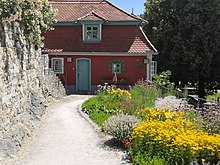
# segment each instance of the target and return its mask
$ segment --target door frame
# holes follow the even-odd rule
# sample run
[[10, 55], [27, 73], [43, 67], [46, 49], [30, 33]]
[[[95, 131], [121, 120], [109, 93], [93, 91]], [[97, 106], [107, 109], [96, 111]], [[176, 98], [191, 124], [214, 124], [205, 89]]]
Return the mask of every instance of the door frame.
[[78, 75], [78, 62], [81, 60], [85, 60], [89, 62], [89, 71], [88, 72], [89, 76], [88, 74], [89, 87], [88, 92], [91, 92], [91, 59], [87, 58], [77, 58], [76, 61], [76, 76], [75, 74], [76, 78], [76, 92], [80, 91], [79, 90], [78, 78], [77, 73]]

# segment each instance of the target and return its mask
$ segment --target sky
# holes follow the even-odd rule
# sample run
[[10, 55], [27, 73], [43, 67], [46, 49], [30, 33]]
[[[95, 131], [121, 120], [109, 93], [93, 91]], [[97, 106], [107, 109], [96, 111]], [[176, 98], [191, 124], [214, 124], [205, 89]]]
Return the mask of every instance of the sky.
[[129, 13], [133, 12], [132, 11], [132, 8], [134, 8], [134, 14], [139, 15], [144, 13], [144, 3], [147, 1], [145, 0], [107, 0], [112, 3], [118, 7]]

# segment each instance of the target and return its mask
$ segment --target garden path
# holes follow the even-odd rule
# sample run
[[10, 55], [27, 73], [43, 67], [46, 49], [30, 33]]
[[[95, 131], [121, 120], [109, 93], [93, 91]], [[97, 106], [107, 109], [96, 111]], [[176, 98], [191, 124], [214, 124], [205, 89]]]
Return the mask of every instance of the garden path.
[[124, 161], [125, 153], [118, 149], [114, 149], [110, 147], [105, 145], [106, 141], [106, 137], [104, 136], [98, 131], [84, 118], [83, 118], [78, 109], [83, 102], [91, 96], [79, 96], [75, 95], [66, 97], [63, 101], [56, 103], [49, 107], [48, 111], [45, 118], [42, 122], [42, 126], [37, 130], [33, 138], [25, 148], [27, 148], [22, 153], [17, 160], [9, 164], [18, 165], [114, 165], [127, 164], [125, 159]]

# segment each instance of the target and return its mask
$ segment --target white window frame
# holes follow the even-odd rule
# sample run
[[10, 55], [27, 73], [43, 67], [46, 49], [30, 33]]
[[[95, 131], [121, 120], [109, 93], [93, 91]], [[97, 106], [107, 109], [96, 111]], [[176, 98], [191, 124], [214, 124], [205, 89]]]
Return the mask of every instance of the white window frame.
[[[51, 65], [52, 69], [55, 74], [63, 74], [64, 72], [64, 59], [62, 58], [51, 58]], [[55, 69], [54, 62], [58, 60], [61, 61], [61, 70], [60, 71], [56, 71]]]
[[[117, 74], [121, 74], [122, 70], [122, 63], [120, 62], [113, 62], [112, 65], [112, 73], [115, 74], [116, 73]], [[119, 66], [116, 66], [117, 65]]]
[[[102, 25], [100, 24], [83, 24], [82, 28], [83, 26], [83, 41], [86, 42], [101, 42], [101, 37], [102, 29]], [[90, 28], [97, 27], [98, 34], [98, 38], [92, 38], [94, 37], [90, 38], [87, 38], [86, 34], [87, 32], [87, 27], [92, 27]], [[92, 32], [92, 36], [93, 34], [93, 30], [91, 30]]]
[[151, 64], [151, 76], [158, 74], [157, 73], [157, 61], [152, 61]]

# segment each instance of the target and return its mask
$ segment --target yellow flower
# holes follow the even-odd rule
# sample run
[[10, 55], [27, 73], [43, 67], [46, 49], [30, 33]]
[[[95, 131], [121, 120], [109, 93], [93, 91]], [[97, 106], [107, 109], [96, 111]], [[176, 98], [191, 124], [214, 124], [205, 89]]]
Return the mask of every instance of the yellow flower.
[[107, 90], [108, 95], [109, 94], [113, 94], [120, 97], [123, 96], [127, 97], [127, 98], [131, 99], [131, 93], [125, 90], [120, 90], [122, 89], [119, 88], [115, 89]]
[[196, 124], [188, 119], [187, 113], [178, 111], [179, 112], [170, 111], [169, 109], [147, 108], [139, 111], [140, 114], [146, 114], [146, 120], [142, 122], [139, 126], [135, 127], [134, 131], [132, 134], [131, 140], [136, 139], [152, 139], [145, 144], [151, 144], [157, 142], [165, 146], [169, 147], [171, 151], [175, 150], [177, 152], [183, 151], [187, 151], [189, 154], [196, 155], [200, 153], [204, 153], [207, 155], [215, 156], [220, 158], [220, 135], [209, 135], [208, 133], [201, 131], [197, 128]]

